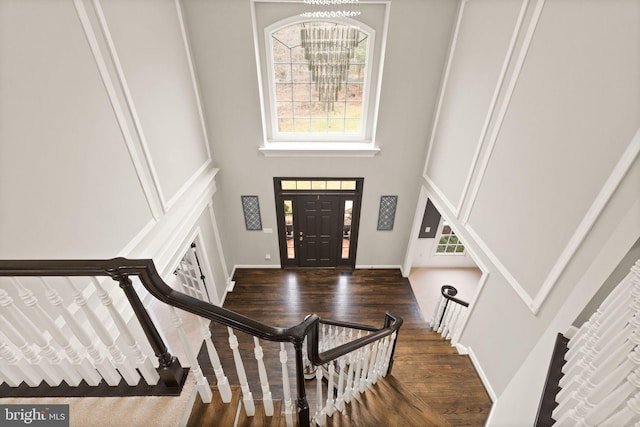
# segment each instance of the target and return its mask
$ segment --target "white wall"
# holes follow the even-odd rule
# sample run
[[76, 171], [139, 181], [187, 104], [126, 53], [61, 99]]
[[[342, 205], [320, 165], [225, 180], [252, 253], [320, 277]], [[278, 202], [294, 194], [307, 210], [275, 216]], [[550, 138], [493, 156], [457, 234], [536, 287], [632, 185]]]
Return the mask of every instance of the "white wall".
[[62, 258], [109, 257], [117, 254], [152, 218], [120, 129], [75, 8], [71, 1], [21, 1], [3, 0], [0, 4], [0, 159], [0, 258]]
[[[634, 0], [600, 1], [556, 0], [521, 2], [498, 0], [470, 0], [463, 3], [458, 30], [436, 119], [425, 170], [425, 187], [429, 197], [487, 269], [489, 274], [459, 342], [469, 349], [490, 392], [500, 402], [507, 401], [512, 405], [496, 405], [495, 418], [497, 425], [532, 425], [532, 413], [519, 409], [537, 407], [541, 388], [531, 384], [525, 394], [525, 380], [533, 370], [536, 378], [544, 378], [550, 354], [529, 362], [526, 373], [520, 368], [533, 350], [549, 343], [549, 330], [569, 326], [570, 322], [552, 323], [555, 316], [576, 302], [566, 302], [569, 294], [593, 294], [603, 282], [586, 284], [583, 272], [594, 267], [605, 279], [640, 235], [638, 220], [630, 216], [640, 193], [637, 156], [640, 149], [640, 44], [640, 3]], [[616, 242], [615, 256], [600, 256], [602, 248], [626, 217], [626, 234]], [[588, 299], [571, 310], [576, 316]]]
[[[220, 167], [215, 207], [230, 270], [234, 265], [279, 265], [273, 183], [273, 176], [348, 176], [365, 177], [357, 265], [401, 265], [403, 258], [419, 188], [415, 178], [419, 176], [426, 150], [426, 143], [430, 125], [424, 117], [431, 117], [457, 3], [444, 0], [426, 1], [394, 0], [391, 9], [377, 133], [377, 143], [382, 152], [374, 158], [282, 158], [266, 157], [258, 152], [263, 140], [258, 84], [251, 17], [250, 2], [185, 0], [184, 8], [207, 115], [207, 125], [211, 132], [211, 145], [215, 163]], [[240, 200], [240, 195], [259, 195], [263, 227], [274, 229], [272, 234], [245, 230]], [[399, 195], [394, 231], [376, 231], [380, 195]], [[272, 255], [271, 261], [264, 260], [266, 252]]]
[[204, 176], [212, 168], [195, 83], [178, 3], [172, 0], [154, 1], [140, 0], [124, 2], [115, 0], [89, 1], [3, 0], [0, 4], [0, 55], [0, 90], [3, 95], [0, 104], [0, 197], [3, 207], [0, 211], [0, 258], [106, 258], [129, 253], [184, 196], [188, 186]]

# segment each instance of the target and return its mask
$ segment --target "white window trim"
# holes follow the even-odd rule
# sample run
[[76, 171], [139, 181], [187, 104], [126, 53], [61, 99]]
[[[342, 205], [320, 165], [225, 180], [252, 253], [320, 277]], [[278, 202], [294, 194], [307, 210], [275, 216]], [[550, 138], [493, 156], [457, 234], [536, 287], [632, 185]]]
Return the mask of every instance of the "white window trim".
[[[330, 21], [356, 24], [368, 34], [367, 64], [363, 105], [363, 123], [362, 134], [355, 137], [334, 134], [330, 139], [324, 133], [315, 138], [309, 136], [293, 135], [289, 138], [284, 138], [279, 135], [275, 139], [273, 131], [276, 119], [275, 110], [275, 99], [272, 99], [271, 86], [273, 82], [273, 67], [271, 53], [271, 32], [275, 29], [294, 23], [308, 20], [295, 15], [265, 26], [261, 33], [265, 40], [259, 41], [255, 3], [294, 3], [284, 0], [251, 0], [252, 21], [254, 30], [254, 41], [262, 117], [264, 140], [258, 151], [268, 157], [373, 157], [381, 151], [375, 144], [382, 76], [386, 45], [386, 36], [388, 28], [390, 1], [383, 1], [372, 3], [385, 8], [380, 43], [377, 48], [376, 30], [363, 22], [349, 19], [331, 19]], [[267, 79], [262, 78], [266, 71]]]
[[454, 235], [459, 239], [460, 245], [464, 247], [464, 250], [461, 252], [437, 252], [437, 247], [438, 249], [440, 239], [443, 235], [443, 230], [446, 225], [452, 226], [441, 216], [441, 220], [438, 226], [437, 234], [436, 234], [433, 246], [433, 256], [465, 256], [467, 252], [466, 245], [460, 239], [459, 235], [452, 229]]

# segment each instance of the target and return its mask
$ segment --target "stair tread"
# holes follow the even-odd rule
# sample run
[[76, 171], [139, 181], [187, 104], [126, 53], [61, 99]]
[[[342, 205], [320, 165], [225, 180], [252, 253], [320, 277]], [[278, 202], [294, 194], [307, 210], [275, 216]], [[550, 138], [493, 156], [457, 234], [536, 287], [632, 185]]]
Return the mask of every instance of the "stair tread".
[[392, 377], [387, 377], [377, 381], [377, 383], [359, 395], [348, 404], [342, 414], [337, 413], [327, 420], [327, 426], [336, 427], [347, 426], [360, 427], [399, 425], [409, 427], [434, 427], [451, 426], [448, 422], [432, 408], [412, 393], [402, 386], [398, 380]]
[[[280, 423], [282, 408], [282, 400], [273, 400], [274, 412], [274, 416], [267, 416], [265, 413], [264, 401], [258, 400], [254, 400], [255, 408], [254, 416], [248, 417], [245, 412], [241, 401], [240, 404], [241, 409], [239, 413], [237, 424], [238, 427], [279, 427]], [[223, 427], [225, 426], [219, 425]]]
[[232, 395], [230, 403], [223, 403], [217, 386], [211, 386], [213, 393], [212, 401], [208, 404], [203, 403], [199, 395], [197, 395], [189, 418], [187, 423], [187, 427], [198, 427], [204, 425], [214, 425], [224, 427], [229, 426], [233, 426], [235, 421], [237, 410], [240, 400], [240, 386], [231, 386]]

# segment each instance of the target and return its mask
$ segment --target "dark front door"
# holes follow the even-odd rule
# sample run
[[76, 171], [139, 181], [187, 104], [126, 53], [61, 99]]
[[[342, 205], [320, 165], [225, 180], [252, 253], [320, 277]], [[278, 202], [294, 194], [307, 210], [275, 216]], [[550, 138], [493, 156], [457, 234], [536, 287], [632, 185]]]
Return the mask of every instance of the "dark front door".
[[280, 257], [282, 267], [330, 267], [355, 268], [361, 200], [364, 178], [274, 178]]
[[332, 195], [317, 194], [315, 195], [300, 195], [296, 197], [297, 215], [298, 221], [294, 230], [296, 243], [298, 247], [299, 267], [334, 267], [337, 263], [339, 239], [343, 236], [340, 230], [341, 213], [340, 208], [340, 196]]

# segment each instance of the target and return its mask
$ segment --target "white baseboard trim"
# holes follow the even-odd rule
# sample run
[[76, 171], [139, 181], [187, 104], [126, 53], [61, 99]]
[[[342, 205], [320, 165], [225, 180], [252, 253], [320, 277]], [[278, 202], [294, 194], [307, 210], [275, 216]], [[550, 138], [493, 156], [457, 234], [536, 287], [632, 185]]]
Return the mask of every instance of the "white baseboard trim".
[[452, 345], [455, 347], [459, 354], [466, 355], [470, 354], [469, 353], [469, 349], [465, 346], [459, 343], [456, 343]]
[[402, 270], [402, 266], [400, 265], [356, 265], [355, 269], [395, 269]]
[[[233, 269], [233, 273], [238, 269], [280, 269], [281, 267], [280, 265], [266, 264], [259, 265], [257, 264], [255, 265], [235, 265]], [[231, 277], [233, 277], [233, 274], [232, 275]]]
[[491, 386], [489, 381], [480, 364], [471, 347], [468, 347], [467, 350], [470, 358], [480, 378], [493, 403], [497, 401], [497, 396], [495, 392]]

